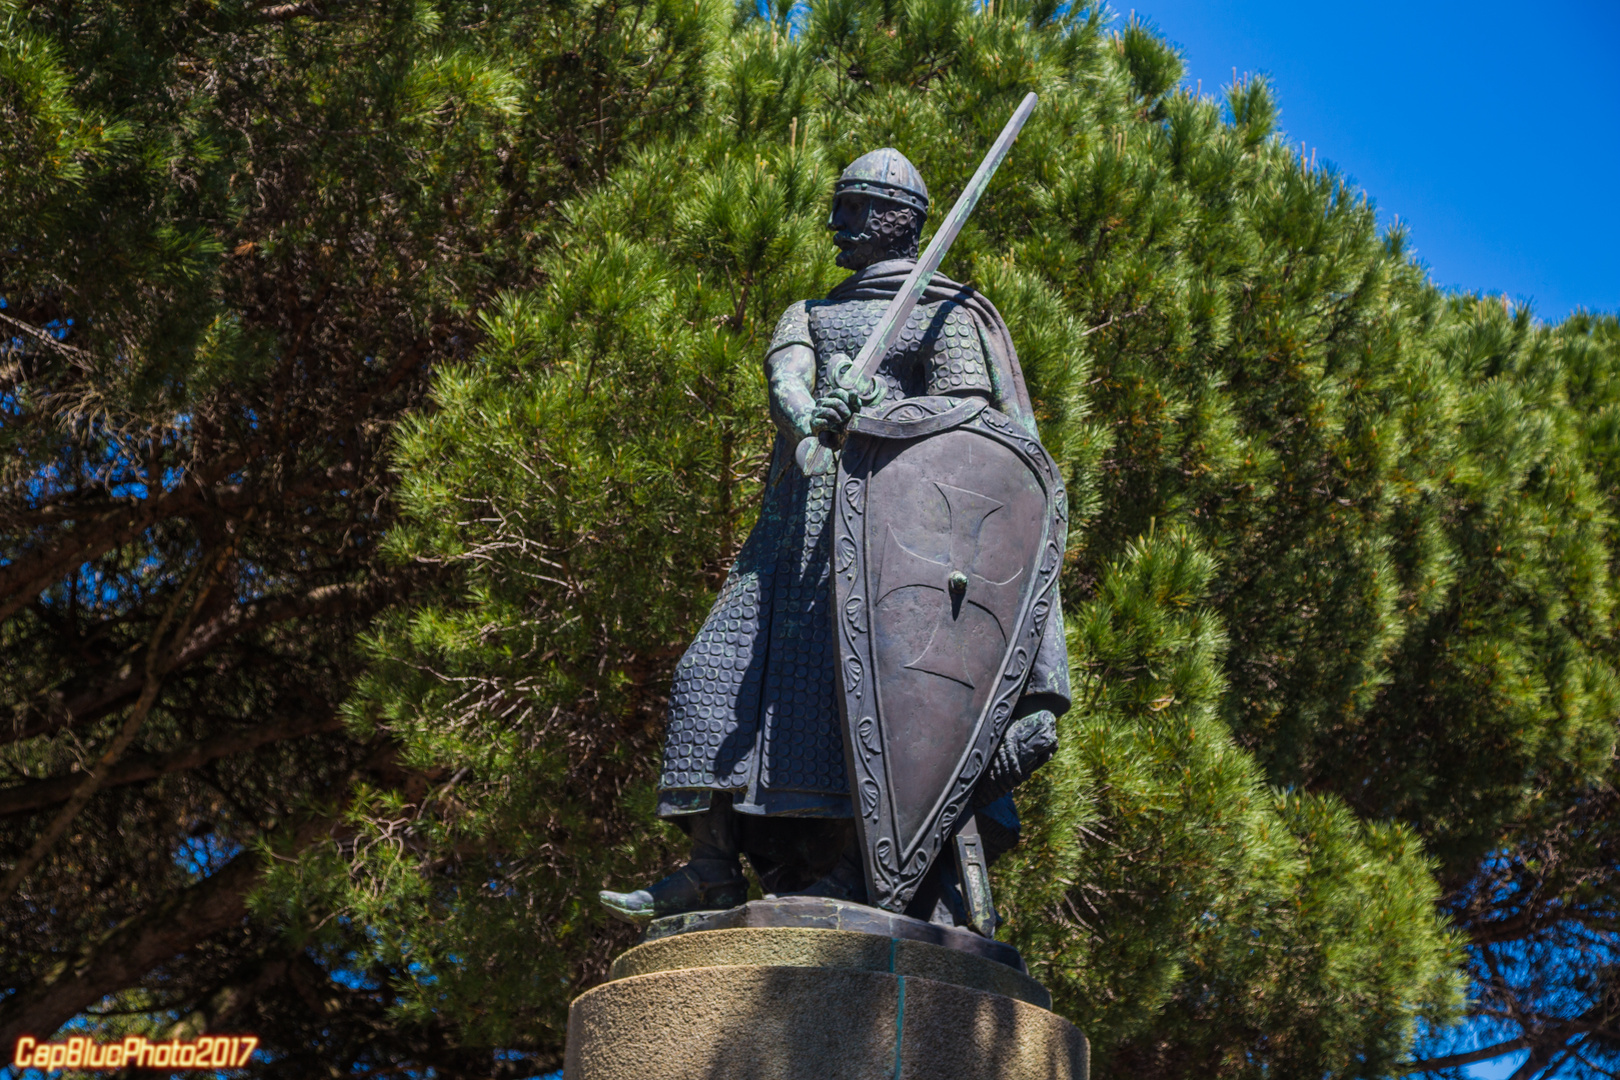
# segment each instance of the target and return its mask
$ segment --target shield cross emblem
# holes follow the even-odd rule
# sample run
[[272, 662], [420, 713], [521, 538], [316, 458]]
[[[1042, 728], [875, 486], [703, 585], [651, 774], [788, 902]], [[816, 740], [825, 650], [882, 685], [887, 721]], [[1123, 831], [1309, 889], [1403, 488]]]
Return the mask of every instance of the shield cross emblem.
[[846, 752], [870, 895], [876, 905], [903, 912], [964, 814], [974, 785], [1008, 723], [1041, 636], [1066, 537], [1065, 502], [1058, 470], [1037, 440], [980, 399], [926, 397], [903, 400], [851, 421], [839, 466], [834, 542], [834, 583]]

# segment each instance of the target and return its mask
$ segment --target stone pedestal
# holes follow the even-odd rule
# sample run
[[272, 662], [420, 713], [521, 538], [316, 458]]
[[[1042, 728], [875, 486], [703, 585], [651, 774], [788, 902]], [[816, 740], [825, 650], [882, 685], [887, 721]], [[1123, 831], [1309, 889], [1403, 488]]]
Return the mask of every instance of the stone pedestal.
[[[581, 995], [570, 1008], [564, 1080], [994, 1080], [1086, 1080], [1088, 1046], [1080, 1031], [1048, 1010], [1048, 992], [1024, 973], [1014, 951], [981, 938], [959, 939], [926, 923], [823, 901], [760, 902], [710, 916], [722, 928], [695, 928], [647, 941], [623, 954], [614, 964], [610, 981]], [[899, 921], [882, 933], [825, 925], [874, 918]]]

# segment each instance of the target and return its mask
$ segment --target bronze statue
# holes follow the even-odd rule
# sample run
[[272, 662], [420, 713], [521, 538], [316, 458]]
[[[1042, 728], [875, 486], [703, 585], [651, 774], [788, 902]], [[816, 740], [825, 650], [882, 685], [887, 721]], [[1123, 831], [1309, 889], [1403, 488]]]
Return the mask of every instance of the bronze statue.
[[[1056, 751], [1056, 717], [1069, 707], [1068, 671], [1056, 582], [1066, 512], [1060, 476], [1040, 446], [1016, 353], [1002, 317], [981, 293], [932, 272], [1000, 158], [990, 159], [920, 261], [917, 248], [930, 199], [920, 174], [900, 152], [886, 147], [858, 158], [836, 182], [829, 220], [840, 265], [854, 272], [824, 299], [795, 303], [782, 315], [764, 359], [777, 438], [758, 519], [701, 631], [675, 669], [657, 811], [692, 835], [692, 859], [680, 870], [641, 890], [600, 894], [610, 911], [630, 921], [741, 904], [748, 893], [739, 856], [746, 854], [767, 893], [817, 896], [864, 903], [990, 934], [995, 927], [984, 868], [1018, 838], [1010, 791]], [[883, 335], [894, 341], [879, 357], [871, 349]], [[910, 283], [915, 306], [897, 300]]]

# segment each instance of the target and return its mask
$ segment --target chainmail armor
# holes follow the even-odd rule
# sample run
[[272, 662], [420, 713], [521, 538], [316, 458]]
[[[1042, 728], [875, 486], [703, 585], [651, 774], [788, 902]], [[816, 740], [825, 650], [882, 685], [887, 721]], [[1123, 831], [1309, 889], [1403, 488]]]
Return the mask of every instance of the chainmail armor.
[[865, 228], [858, 234], [840, 230], [834, 234], [834, 242], [841, 250], [835, 261], [841, 268], [860, 269], [880, 261], [895, 259], [917, 259], [923, 216], [921, 212], [911, 207], [874, 200]]
[[[835, 475], [804, 476], [791, 462], [794, 447], [781, 437], [775, 454], [788, 460], [786, 468], [773, 468], [758, 521], [744, 545], [705, 624], [677, 666], [672, 686], [661, 781], [660, 813], [669, 814], [704, 808], [710, 790], [732, 791], [741, 812], [848, 816], [848, 793], [836, 690], [835, 642], [831, 630], [830, 539], [828, 528]], [[918, 305], [878, 372], [892, 398], [944, 393], [993, 392], [988, 363], [974, 318], [958, 304], [948, 301]], [[829, 363], [836, 352], [855, 356], [887, 306], [883, 301], [813, 301], [792, 304], [780, 319], [770, 349], [797, 343], [813, 346], [818, 360], [817, 395], [831, 386]]]

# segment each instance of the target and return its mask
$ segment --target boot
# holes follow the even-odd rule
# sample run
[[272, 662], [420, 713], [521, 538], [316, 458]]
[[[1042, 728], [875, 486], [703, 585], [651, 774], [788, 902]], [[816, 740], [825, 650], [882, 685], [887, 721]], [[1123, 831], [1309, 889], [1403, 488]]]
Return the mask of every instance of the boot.
[[644, 888], [625, 893], [604, 890], [599, 893], [600, 900], [614, 916], [637, 926], [644, 926], [654, 918], [702, 910], [721, 910], [737, 906], [746, 901], [748, 889], [738, 855], [734, 814], [729, 804], [717, 797], [709, 810], [691, 817], [688, 822], [693, 842], [690, 861], [682, 868]]
[[868, 901], [865, 876], [858, 847], [852, 842], [840, 854], [832, 869], [808, 888], [790, 895], [830, 898], [865, 905]]

